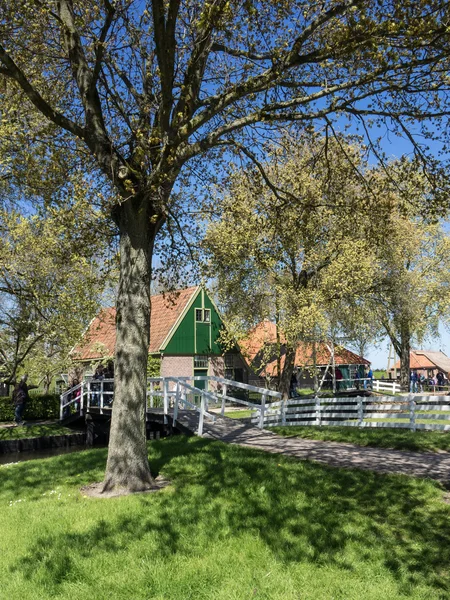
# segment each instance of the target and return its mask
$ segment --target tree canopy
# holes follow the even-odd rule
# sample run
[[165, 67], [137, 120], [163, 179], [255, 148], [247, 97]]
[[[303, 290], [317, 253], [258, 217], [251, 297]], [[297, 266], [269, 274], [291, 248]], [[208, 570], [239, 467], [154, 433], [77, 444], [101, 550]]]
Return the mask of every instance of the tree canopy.
[[[345, 138], [328, 140], [322, 136], [310, 135], [297, 140], [291, 137], [276, 146], [264, 169], [274, 188], [267, 187], [259, 169], [232, 174], [225, 197], [212, 198], [211, 208], [216, 207], [215, 214], [209, 221], [202, 245], [209, 268], [209, 276], [216, 277], [220, 303], [227, 308], [228, 319], [237, 326], [230, 329], [241, 338], [254, 325], [265, 319], [276, 322], [285, 346], [283, 371], [281, 375], [281, 389], [288, 394], [296, 349], [301, 342], [317, 341], [327, 337], [331, 324], [330, 315], [351, 299], [362, 301], [371, 287], [375, 273], [376, 244], [384, 235], [383, 225], [387, 220], [390, 208], [365, 185], [371, 175], [361, 146]], [[355, 166], [367, 176], [363, 182], [355, 171]], [[277, 189], [285, 189], [285, 195], [276, 194]]]
[[79, 338], [98, 307], [106, 285], [108, 269], [100, 264], [105, 258], [105, 249], [96, 237], [99, 219], [82, 197], [64, 209], [48, 209], [45, 214], [35, 214], [23, 216], [14, 211], [0, 210], [0, 362], [6, 382], [14, 382], [18, 373], [26, 364], [32, 375], [38, 376], [47, 385], [54, 374], [67, 369], [69, 351]]

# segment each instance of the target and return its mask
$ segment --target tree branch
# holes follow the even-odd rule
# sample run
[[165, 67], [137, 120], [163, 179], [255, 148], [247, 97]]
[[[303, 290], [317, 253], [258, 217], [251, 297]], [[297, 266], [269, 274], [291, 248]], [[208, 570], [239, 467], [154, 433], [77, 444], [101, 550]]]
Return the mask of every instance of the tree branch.
[[60, 127], [72, 133], [82, 140], [85, 140], [85, 130], [73, 121], [62, 114], [54, 110], [48, 103], [39, 93], [28, 80], [22, 70], [16, 64], [5, 50], [0, 44], [0, 61], [6, 66], [1, 72], [18, 83], [28, 98], [39, 111], [51, 121]]

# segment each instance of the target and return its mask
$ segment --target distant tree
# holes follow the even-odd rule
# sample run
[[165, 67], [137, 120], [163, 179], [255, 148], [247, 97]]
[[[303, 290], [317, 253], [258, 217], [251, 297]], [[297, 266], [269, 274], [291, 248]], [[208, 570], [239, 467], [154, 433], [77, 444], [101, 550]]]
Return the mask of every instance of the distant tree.
[[47, 164], [78, 162], [94, 180], [100, 181], [111, 191], [103, 211], [109, 211], [120, 232], [121, 274], [117, 300], [116, 371], [115, 400], [104, 488], [146, 489], [153, 484], [147, 458], [144, 419], [147, 358], [150, 330], [150, 285], [155, 237], [168, 218], [178, 219], [172, 193], [174, 186], [185, 187], [191, 183], [188, 165], [207, 169], [212, 157], [228, 162], [233, 151], [258, 164], [258, 144], [277, 135], [279, 126], [288, 123], [327, 127], [332, 134], [345, 115], [367, 130], [373, 122], [409, 139], [418, 158], [426, 160], [426, 147], [415, 134], [445, 136], [449, 109], [448, 86], [449, 54], [446, 5], [440, 1], [413, 0], [374, 3], [368, 0], [326, 1], [320, 5], [305, 0], [250, 2], [171, 0], [59, 0], [55, 2], [3, 2], [0, 7], [0, 63], [1, 127], [9, 129], [6, 137], [25, 165], [35, 153]]
[[390, 239], [381, 258], [378, 290], [374, 292], [372, 299], [378, 317], [396, 352], [400, 359], [400, 381], [403, 389], [409, 389], [410, 354], [412, 339], [422, 340], [427, 334], [438, 336], [438, 327], [440, 319], [448, 319], [450, 312], [450, 239], [440, 224], [427, 224], [416, 218], [409, 218], [397, 213], [392, 219]]
[[[386, 206], [366, 190], [354, 170], [355, 164], [363, 171], [367, 170], [360, 147], [343, 138], [332, 140], [313, 135], [300, 140], [284, 139], [283, 150], [274, 147], [270, 162], [263, 166], [275, 189], [269, 188], [258, 170], [232, 174], [225, 197], [213, 198], [210, 208], [217, 207], [207, 226], [203, 247], [210, 274], [216, 274], [219, 297], [234, 331], [241, 327], [241, 335], [257, 322], [266, 319], [276, 323], [284, 351], [284, 363], [280, 375], [280, 389], [287, 397], [294, 364], [295, 353], [301, 341], [317, 341], [326, 336], [331, 325], [329, 316], [350, 298], [362, 300], [373, 278], [375, 237], [372, 233], [373, 222], [366, 218], [367, 210], [371, 210], [378, 225], [386, 219]], [[276, 189], [289, 189], [289, 198], [279, 196]]]
[[99, 219], [92, 211], [90, 205], [81, 200], [64, 209], [49, 209], [45, 215], [36, 214], [26, 218], [13, 211], [1, 211], [0, 250], [0, 354], [6, 382], [11, 383], [15, 381], [18, 372], [26, 365], [32, 375], [41, 380], [48, 387], [53, 376], [67, 368], [69, 360], [68, 354], [97, 309], [105, 286], [106, 272], [98, 264], [105, 252], [95, 235]]

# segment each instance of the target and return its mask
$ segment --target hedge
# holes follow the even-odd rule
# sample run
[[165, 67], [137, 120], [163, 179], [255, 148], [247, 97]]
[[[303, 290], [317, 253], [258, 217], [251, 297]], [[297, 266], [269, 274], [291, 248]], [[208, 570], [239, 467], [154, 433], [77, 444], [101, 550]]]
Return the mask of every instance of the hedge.
[[[32, 396], [27, 403], [24, 414], [24, 420], [28, 419], [32, 420], [39, 419], [55, 419], [59, 418], [60, 398], [58, 395], [50, 394], [44, 395]], [[0, 397], [0, 421], [10, 421], [14, 420], [14, 411], [15, 409], [11, 397]]]

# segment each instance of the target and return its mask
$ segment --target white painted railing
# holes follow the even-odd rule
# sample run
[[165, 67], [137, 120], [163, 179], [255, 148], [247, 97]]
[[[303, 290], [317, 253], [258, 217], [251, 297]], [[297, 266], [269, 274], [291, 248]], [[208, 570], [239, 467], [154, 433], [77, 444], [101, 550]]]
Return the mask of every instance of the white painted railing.
[[377, 391], [378, 392], [382, 391], [386, 392], [387, 391], [395, 394], [401, 391], [401, 387], [399, 382], [395, 381], [387, 381], [373, 380], [372, 387], [373, 391]]
[[[147, 411], [162, 405], [165, 421], [169, 421], [170, 411], [173, 407], [173, 425], [178, 417], [178, 411], [180, 406], [186, 410], [192, 410], [199, 413], [199, 422], [198, 435], [202, 435], [204, 418], [215, 420], [215, 416], [208, 412], [209, 404], [218, 404], [221, 408], [221, 414], [224, 415], [226, 403], [236, 404], [258, 412], [258, 427], [263, 428], [266, 404], [269, 399], [281, 399], [281, 394], [274, 391], [214, 376], [195, 376], [191, 377], [160, 377], [148, 379], [146, 406]], [[114, 386], [114, 379], [102, 380], [87, 379], [61, 395], [60, 412], [61, 420], [75, 414], [83, 415], [93, 409], [101, 414], [109, 414], [113, 406]], [[251, 402], [231, 395], [233, 389], [243, 390], [260, 396], [260, 403]], [[195, 382], [202, 382], [206, 385], [212, 384], [213, 389], [207, 390], [194, 386]]]
[[[423, 396], [411, 394], [407, 396], [320, 398], [295, 399], [275, 402], [268, 406], [264, 419], [264, 427], [283, 425], [290, 426], [299, 425], [314, 426], [384, 427], [409, 429], [413, 431], [420, 430], [429, 430], [450, 431], [450, 400], [442, 396]], [[429, 420], [442, 421], [442, 424], [426, 423], [417, 422]], [[252, 421], [256, 425], [259, 419], [253, 416]]]
[[[214, 376], [194, 376], [192, 377], [179, 377], [153, 378], [149, 379], [149, 390], [147, 401], [150, 408], [156, 405], [155, 399], [163, 399], [164, 415], [168, 417], [171, 403], [173, 404], [174, 410], [173, 424], [175, 424], [178, 414], [178, 407], [180, 403], [179, 390], [185, 390], [186, 394], [182, 403], [185, 408], [199, 411], [199, 436], [203, 430], [203, 416], [210, 416], [208, 412], [209, 403], [220, 405], [222, 417], [224, 415], [226, 403], [236, 404], [258, 412], [258, 427], [263, 428], [267, 400], [270, 398], [281, 399], [281, 394], [274, 391]], [[260, 403], [255, 403], [230, 395], [230, 389], [239, 389], [261, 396]], [[214, 389], [206, 390], [196, 387], [187, 382], [200, 382], [206, 383], [210, 382], [214, 384]], [[195, 403], [195, 399], [200, 402], [200, 407]], [[187, 400], [187, 395], [191, 395], [191, 401]]]

